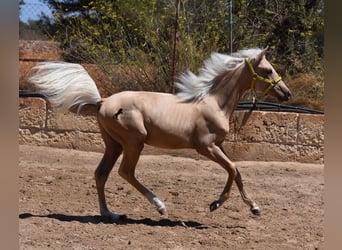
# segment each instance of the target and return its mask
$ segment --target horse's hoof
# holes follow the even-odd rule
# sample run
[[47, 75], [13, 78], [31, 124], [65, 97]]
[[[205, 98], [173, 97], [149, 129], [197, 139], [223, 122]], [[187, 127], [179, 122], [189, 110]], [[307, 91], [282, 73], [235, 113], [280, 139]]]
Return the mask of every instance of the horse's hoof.
[[259, 207], [257, 206], [253, 206], [252, 208], [251, 206], [251, 211], [254, 215], [259, 216], [260, 216], [261, 212]]
[[117, 214], [110, 212], [109, 213], [103, 214], [102, 215], [103, 218], [107, 220], [115, 222], [118, 221], [122, 220], [127, 219], [127, 216], [124, 214]]
[[220, 205], [219, 201], [214, 201], [214, 202], [210, 204], [210, 212], [212, 212], [218, 208], [220, 207]]
[[159, 209], [156, 210], [160, 213], [159, 214], [164, 216], [167, 215], [167, 212], [165, 207], [163, 207]]

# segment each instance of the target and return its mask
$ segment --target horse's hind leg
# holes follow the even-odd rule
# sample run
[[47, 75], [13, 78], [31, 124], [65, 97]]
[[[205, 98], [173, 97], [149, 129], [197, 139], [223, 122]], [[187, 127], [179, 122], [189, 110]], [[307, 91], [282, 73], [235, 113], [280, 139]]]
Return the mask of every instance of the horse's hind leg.
[[129, 143], [131, 145], [124, 148], [123, 157], [119, 170], [119, 174], [133, 186], [150, 201], [153, 205], [155, 205], [158, 212], [163, 215], [166, 214], [166, 208], [163, 202], [162, 202], [149, 190], [136, 179], [135, 174], [135, 170], [139, 157], [144, 145], [143, 143], [139, 143], [133, 144]]
[[106, 146], [104, 155], [95, 172], [95, 178], [97, 191], [98, 195], [100, 211], [101, 216], [109, 217], [115, 220], [119, 218], [120, 216], [111, 212], [110, 211], [107, 206], [105, 195], [104, 187], [110, 173], [115, 163], [122, 152], [122, 148], [120, 144], [114, 141], [102, 130], [102, 135]]

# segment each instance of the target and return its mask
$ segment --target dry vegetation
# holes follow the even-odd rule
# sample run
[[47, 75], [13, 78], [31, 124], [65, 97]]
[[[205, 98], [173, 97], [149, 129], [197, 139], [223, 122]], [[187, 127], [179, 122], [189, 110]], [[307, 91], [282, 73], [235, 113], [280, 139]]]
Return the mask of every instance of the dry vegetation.
[[288, 86], [291, 90], [293, 94], [292, 98], [287, 104], [295, 106], [311, 108], [314, 109], [324, 111], [324, 81], [322, 75], [314, 74], [299, 74], [294, 76], [289, 77], [286, 82]]

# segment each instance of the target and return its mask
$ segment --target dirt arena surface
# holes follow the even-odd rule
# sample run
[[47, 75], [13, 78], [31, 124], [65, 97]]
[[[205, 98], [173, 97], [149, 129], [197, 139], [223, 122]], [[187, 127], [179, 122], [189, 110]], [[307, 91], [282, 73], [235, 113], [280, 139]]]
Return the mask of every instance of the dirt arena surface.
[[112, 211], [128, 216], [119, 223], [108, 222], [99, 216], [96, 190], [94, 179], [94, 171], [102, 156], [100, 153], [32, 146], [19, 145], [19, 239], [20, 249], [245, 249], [314, 249], [324, 249], [323, 226], [324, 209], [323, 211], [324, 169], [323, 165], [282, 162], [237, 162], [247, 190], [261, 208], [261, 217], [251, 215], [248, 207], [243, 202], [235, 184], [233, 187], [231, 197], [220, 209], [209, 213], [209, 204], [217, 198], [223, 189], [227, 176], [226, 172], [218, 165], [203, 158], [194, 153], [192, 158], [167, 155], [141, 155], [136, 172], [137, 178], [154, 192], [166, 205], [169, 216], [161, 217], [151, 204], [117, 174], [117, 164], [112, 172], [106, 186], [107, 201]]

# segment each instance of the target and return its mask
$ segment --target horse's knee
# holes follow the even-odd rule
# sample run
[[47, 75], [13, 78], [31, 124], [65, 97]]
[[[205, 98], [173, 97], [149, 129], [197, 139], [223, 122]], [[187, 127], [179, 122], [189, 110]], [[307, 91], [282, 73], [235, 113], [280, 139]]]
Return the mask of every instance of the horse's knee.
[[238, 174], [238, 172], [235, 166], [233, 165], [231, 165], [230, 168], [227, 169], [228, 173], [229, 173], [229, 177], [231, 176], [232, 179], [235, 180]]
[[124, 179], [130, 183], [135, 177], [134, 178], [134, 173], [133, 173], [124, 167], [120, 167], [118, 171], [119, 175]]
[[98, 182], [106, 182], [107, 179], [114, 165], [114, 162], [109, 162], [107, 158], [104, 157], [101, 161], [97, 168], [96, 169], [94, 173], [95, 179]]
[[100, 166], [98, 167], [97, 167], [94, 173], [95, 179], [97, 181], [101, 180], [106, 179], [109, 173], [108, 174], [108, 169], [107, 171]]
[[124, 179], [126, 179], [128, 175], [127, 172], [128, 171], [125, 171], [121, 166], [118, 171], [118, 174]]
[[102, 180], [102, 179], [106, 180], [109, 174], [113, 168], [118, 158], [122, 152], [122, 148], [120, 144], [114, 141], [109, 142], [105, 140], [106, 147], [105, 150], [104, 154], [98, 166], [95, 171], [95, 179], [98, 180]]

